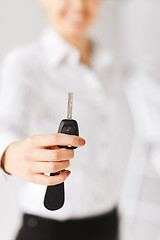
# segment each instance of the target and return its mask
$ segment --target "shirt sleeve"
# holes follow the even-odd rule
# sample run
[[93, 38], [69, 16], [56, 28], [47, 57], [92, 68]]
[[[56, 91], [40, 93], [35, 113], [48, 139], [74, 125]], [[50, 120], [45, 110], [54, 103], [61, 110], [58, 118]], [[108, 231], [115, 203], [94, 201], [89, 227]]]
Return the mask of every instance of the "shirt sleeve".
[[156, 171], [160, 174], [160, 117], [160, 87], [159, 83], [149, 72], [145, 71], [136, 71], [132, 73], [127, 80], [128, 81], [126, 85], [127, 86], [126, 90], [133, 117], [133, 119], [136, 131], [141, 141], [148, 146], [148, 150], [150, 150], [150, 160]]
[[[1, 71], [0, 106], [0, 161], [5, 150], [11, 143], [22, 139], [28, 136], [29, 132], [29, 127], [30, 119], [33, 111], [29, 111], [32, 105], [31, 98], [29, 97], [32, 93], [32, 88], [30, 84], [30, 72], [27, 66], [27, 62], [24, 57], [22, 51], [14, 51], [8, 55], [5, 59], [2, 65]], [[11, 176], [6, 174], [0, 166], [0, 177], [4, 180]], [[1, 161], [0, 164], [1, 167]]]
[[141, 83], [142, 81], [141, 88], [142, 88], [144, 92], [144, 96], [146, 107], [146, 115], [145, 113], [146, 118], [146, 120], [148, 115], [148, 119], [147, 124], [150, 134], [147, 134], [151, 137], [149, 139], [148, 137], [148, 142], [150, 145], [150, 159], [151, 163], [155, 169], [156, 172], [160, 174], [160, 123], [160, 86], [158, 81], [150, 72], [146, 72], [141, 75]]

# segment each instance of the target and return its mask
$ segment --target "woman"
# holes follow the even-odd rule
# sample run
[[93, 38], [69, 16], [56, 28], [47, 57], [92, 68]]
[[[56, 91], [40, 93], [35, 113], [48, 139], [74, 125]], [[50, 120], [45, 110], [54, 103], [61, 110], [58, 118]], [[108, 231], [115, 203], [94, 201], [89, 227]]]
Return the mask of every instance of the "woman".
[[[117, 208], [124, 172], [126, 159], [128, 158], [131, 139], [129, 112], [120, 81], [113, 79], [111, 74], [112, 64], [111, 56], [103, 48], [87, 37], [87, 32], [97, 17], [101, 0], [41, 0], [50, 24], [38, 40], [25, 47], [21, 47], [11, 52], [4, 62], [2, 73], [2, 81], [0, 124], [1, 163], [4, 177], [11, 175], [27, 180], [26, 186], [21, 194], [20, 205], [24, 214], [22, 226], [15, 240], [36, 239], [42, 240], [65, 239], [118, 239], [118, 217]], [[60, 120], [64, 118], [66, 113], [66, 100], [68, 92], [75, 92], [73, 115], [80, 125], [80, 134], [85, 138], [56, 133]], [[65, 183], [66, 195], [65, 205], [57, 211], [49, 211], [42, 205], [47, 185], [55, 185], [63, 182], [68, 178]], [[74, 150], [60, 149], [57, 145], [69, 145], [78, 147], [85, 146], [76, 150], [74, 159], [70, 162], [74, 155]], [[59, 175], [49, 176], [44, 173], [55, 173], [64, 169]], [[68, 170], [64, 170], [68, 168], [71, 162], [72, 175]]]

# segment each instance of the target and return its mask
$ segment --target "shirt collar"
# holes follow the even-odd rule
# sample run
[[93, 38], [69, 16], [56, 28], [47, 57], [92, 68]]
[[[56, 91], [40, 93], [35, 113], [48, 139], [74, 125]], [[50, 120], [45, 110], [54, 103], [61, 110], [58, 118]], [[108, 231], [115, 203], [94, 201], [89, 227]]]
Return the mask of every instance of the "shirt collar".
[[114, 61], [114, 57], [112, 52], [106, 49], [107, 48], [98, 42], [94, 41], [93, 42], [93, 49], [91, 59], [91, 67], [101, 73], [102, 72], [106, 70], [112, 66]]
[[57, 66], [63, 62], [64, 61], [66, 61], [71, 64], [75, 64], [80, 61], [80, 54], [78, 50], [63, 39], [55, 30], [50, 27], [47, 27], [43, 32], [40, 38], [40, 43], [41, 41], [43, 48], [44, 46], [45, 54], [45, 55], [49, 63], [53, 66]]
[[[45, 52], [45, 58], [46, 56], [48, 62], [53, 66], [57, 66], [64, 62], [66, 62], [72, 65], [77, 65], [80, 61], [80, 52], [73, 46], [63, 39], [63, 37], [55, 31], [52, 27], [47, 27], [42, 33], [40, 39], [40, 41], [44, 48]], [[100, 46], [100, 44], [94, 41], [92, 41], [93, 45], [93, 50], [91, 58], [91, 68], [93, 68], [102, 71], [100, 70], [108, 68], [112, 64], [113, 60], [112, 54], [107, 51], [104, 47]]]

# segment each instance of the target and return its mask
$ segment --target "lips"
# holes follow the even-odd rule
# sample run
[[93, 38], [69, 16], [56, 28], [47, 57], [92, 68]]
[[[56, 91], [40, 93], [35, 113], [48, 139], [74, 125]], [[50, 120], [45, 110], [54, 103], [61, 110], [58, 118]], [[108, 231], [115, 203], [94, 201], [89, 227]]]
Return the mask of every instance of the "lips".
[[86, 15], [81, 13], [69, 13], [65, 14], [65, 19], [71, 22], [79, 23], [83, 23], [85, 21], [86, 17]]

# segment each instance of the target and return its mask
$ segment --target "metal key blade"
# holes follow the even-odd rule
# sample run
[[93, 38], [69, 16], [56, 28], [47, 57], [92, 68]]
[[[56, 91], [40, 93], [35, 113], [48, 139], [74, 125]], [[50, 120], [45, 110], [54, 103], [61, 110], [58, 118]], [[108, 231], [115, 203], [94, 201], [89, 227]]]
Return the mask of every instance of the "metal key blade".
[[67, 115], [67, 119], [70, 120], [72, 119], [72, 115], [73, 101], [73, 93], [69, 92], [71, 93], [68, 93], [68, 108]]

